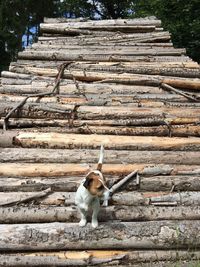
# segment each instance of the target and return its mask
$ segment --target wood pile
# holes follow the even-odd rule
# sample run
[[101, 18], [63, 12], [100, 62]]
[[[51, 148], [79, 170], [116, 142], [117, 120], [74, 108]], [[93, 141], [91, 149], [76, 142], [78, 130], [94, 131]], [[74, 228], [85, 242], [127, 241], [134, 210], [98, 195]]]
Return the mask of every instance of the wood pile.
[[[88, 20], [46, 19], [41, 26], [41, 35], [36, 43], [19, 53], [17, 62], [12, 62], [8, 71], [1, 72], [0, 99], [0, 123], [2, 130], [0, 138], [0, 266], [170, 266], [181, 261], [182, 267], [199, 261], [200, 255], [200, 91], [200, 67], [187, 56], [184, 49], [174, 48], [168, 32], [164, 31], [159, 20], [150, 17], [142, 19], [92, 21]], [[81, 180], [97, 163], [101, 143], [105, 149], [105, 162], [103, 172], [110, 186], [137, 168], [139, 177], [113, 196], [108, 207], [102, 207], [99, 217], [100, 225], [97, 229], [92, 229], [90, 223], [84, 228], [78, 227], [79, 215], [74, 204], [74, 194]]]

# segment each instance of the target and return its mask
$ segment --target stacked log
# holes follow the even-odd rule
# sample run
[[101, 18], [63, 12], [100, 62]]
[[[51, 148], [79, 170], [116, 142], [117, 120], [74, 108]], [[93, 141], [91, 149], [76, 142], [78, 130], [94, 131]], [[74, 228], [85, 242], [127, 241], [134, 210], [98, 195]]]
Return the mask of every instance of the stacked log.
[[[5, 128], [0, 135], [0, 266], [172, 266], [179, 263], [185, 266], [198, 263], [200, 256], [199, 230], [200, 226], [200, 138], [200, 69], [198, 64], [185, 55], [185, 49], [174, 48], [170, 38], [170, 34], [162, 29], [160, 21], [155, 18], [93, 21], [86, 19], [50, 19], [46, 18], [41, 26], [41, 35], [36, 43], [19, 53], [17, 62], [12, 62], [8, 71], [1, 72], [0, 97], [0, 127]], [[78, 223], [80, 216], [74, 202], [75, 193], [81, 181], [89, 171], [96, 168], [101, 144], [104, 144], [105, 153], [102, 171], [110, 188], [131, 171], [138, 170], [137, 178], [122, 187], [109, 201], [109, 207], [101, 207], [99, 215], [99, 228], [93, 229], [89, 222], [85, 228], [79, 228]]]

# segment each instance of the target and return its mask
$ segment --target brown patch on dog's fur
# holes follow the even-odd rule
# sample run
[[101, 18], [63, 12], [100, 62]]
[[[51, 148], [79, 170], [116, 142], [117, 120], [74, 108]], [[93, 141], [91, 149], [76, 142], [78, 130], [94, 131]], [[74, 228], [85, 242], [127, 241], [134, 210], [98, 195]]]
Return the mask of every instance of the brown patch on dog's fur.
[[86, 178], [86, 182], [88, 186], [87, 187], [88, 191], [93, 195], [100, 197], [102, 197], [103, 194], [105, 189], [104, 186], [100, 180], [99, 182], [99, 178], [100, 178], [98, 174], [92, 172], [92, 173], [89, 174]]

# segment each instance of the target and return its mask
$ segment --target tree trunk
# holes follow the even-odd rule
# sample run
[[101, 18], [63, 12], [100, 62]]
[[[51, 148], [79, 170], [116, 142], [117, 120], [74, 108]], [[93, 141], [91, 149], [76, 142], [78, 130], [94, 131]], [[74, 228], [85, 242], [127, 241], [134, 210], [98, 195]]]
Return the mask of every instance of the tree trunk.
[[161, 221], [139, 222], [134, 222], [118, 223], [120, 222], [102, 224], [97, 229], [93, 229], [89, 226], [85, 227], [84, 230], [76, 224], [72, 223], [67, 224], [63, 223], [35, 224], [27, 224], [1, 225], [1, 230], [0, 251], [18, 251], [51, 250], [80, 249], [84, 250], [91, 249], [164, 249], [199, 248], [200, 242], [199, 230], [200, 224], [199, 219], [191, 223], [191, 221]]
[[63, 23], [61, 24], [49, 24], [41, 23], [40, 25], [40, 29], [42, 33], [52, 33], [68, 35], [75, 36], [82, 34], [89, 35], [87, 34], [92, 34], [93, 31], [104, 31], [109, 32], [109, 31], [113, 32], [117, 31], [125, 33], [138, 33], [136, 32], [143, 33], [152, 32], [155, 30], [155, 26], [151, 25], [123, 25], [118, 25], [117, 27], [114, 25], [108, 25], [104, 26], [92, 25], [90, 26], [84, 23], [79, 25], [75, 24], [73, 27]]
[[[200, 220], [200, 208], [195, 206], [190, 207], [190, 208], [182, 206], [174, 207], [135, 206], [110, 206], [105, 208], [102, 207], [98, 216], [98, 220], [101, 222], [107, 222], [115, 220], [127, 222], [128, 221], [148, 221], [171, 220]], [[71, 207], [40, 207], [36, 206], [30, 207], [20, 207], [14, 206], [12, 207], [6, 207], [0, 208], [0, 223], [8, 224], [15, 223], [35, 223], [58, 222], [78, 222], [80, 219], [80, 215], [76, 207]], [[90, 217], [89, 221], [92, 219]]]
[[[136, 62], [140, 61], [149, 62], [155, 62], [176, 61], [180, 61], [180, 54], [179, 52], [177, 57], [177, 52], [168, 54], [161, 53], [160, 55], [155, 55], [156, 53], [152, 54], [151, 56], [143, 55], [134, 55], [136, 56], [128, 55], [97, 55], [75, 54], [68, 54], [60, 52], [45, 52], [23, 51], [25, 52], [20, 52], [18, 53], [18, 57], [19, 59], [40, 60], [63, 61], [85, 61], [106, 62]], [[181, 59], [184, 63], [189, 61], [189, 57], [183, 57], [182, 55]]]
[[[9, 120], [9, 128], [27, 128], [32, 131], [37, 131], [39, 126], [41, 132], [47, 132], [49, 129], [49, 127], [53, 127], [50, 129], [56, 133], [63, 133], [86, 134], [114, 135], [137, 136], [163, 136], [184, 137], [193, 136], [200, 137], [200, 126], [192, 125], [171, 126], [169, 130], [169, 126], [137, 127], [123, 127], [117, 126], [119, 127], [99, 126], [90, 126], [86, 125], [79, 127], [66, 127], [66, 122], [61, 122], [59, 123], [54, 120], [47, 121], [39, 120], [23, 120], [16, 119], [18, 120]], [[3, 120], [0, 120], [0, 126], [3, 125]]]
[[[123, 192], [114, 194], [110, 203], [117, 206], [119, 205], [126, 206], [150, 206], [148, 205], [165, 207], [166, 206], [177, 206], [181, 205], [188, 206], [200, 206], [200, 193], [192, 191], [188, 192], [182, 192], [178, 193], [176, 192], [172, 193], [166, 192], [139, 192], [135, 191], [133, 192]], [[50, 189], [49, 189], [38, 192], [0, 192], [0, 205], [5, 207], [6, 206], [12, 206], [18, 203], [28, 203], [30, 206], [32, 202], [37, 205], [46, 206], [52, 205], [55, 206], [59, 206], [63, 205], [68, 206], [74, 205], [75, 192], [50, 192]]]
[[[64, 78], [71, 79], [75, 78], [76, 80], [81, 81], [89, 82], [104, 81], [108, 82], [113, 81], [117, 83], [123, 83], [141, 85], [157, 85], [157, 86], [161, 83], [165, 83], [175, 87], [188, 89], [195, 90], [200, 90], [200, 79], [193, 79], [173, 77], [166, 78], [162, 76], [146, 75], [133, 74], [123, 73], [122, 74], [97, 72], [87, 71], [73, 71], [65, 70]], [[29, 74], [40, 75], [44, 75], [54, 77], [57, 75], [57, 70], [51, 69], [47, 69], [32, 67], [25, 66], [21, 67], [14, 67], [10, 66], [10, 71], [19, 72]], [[37, 52], [37, 56], [40, 54]], [[47, 51], [43, 53], [48, 53]]]
[[141, 25], [150, 25], [161, 26], [161, 21], [156, 19], [147, 18], [143, 19], [133, 19], [129, 20], [119, 19], [112, 20], [114, 19], [104, 20], [96, 20], [98, 21], [93, 20], [89, 20], [85, 18], [81, 18], [71, 19], [71, 20], [67, 18], [44, 18], [44, 24], [42, 25], [51, 24], [64, 23], [69, 27], [78, 26], [82, 26], [84, 21], [84, 25], [91, 26], [102, 26], [100, 25], [116, 26], [125, 25], [125, 24], [130, 26], [131, 24], [132, 26], [136, 25], [140, 26]]
[[[60, 177], [62, 178], [56, 177], [45, 178], [43, 177], [28, 177], [20, 176], [16, 178], [6, 177], [0, 177], [0, 191], [5, 192], [15, 192], [19, 191], [26, 192], [39, 191], [50, 188], [54, 191], [61, 191], [65, 192], [70, 191], [76, 191], [80, 183], [83, 179], [85, 175], [81, 176], [76, 176]], [[196, 175], [186, 176], [188, 175], [166, 176], [154, 176], [147, 177], [141, 174], [139, 177], [139, 184], [136, 183], [136, 181], [129, 182], [128, 184], [124, 186], [122, 190], [130, 191], [135, 190], [144, 191], [142, 192], [149, 191], [200, 191], [199, 177]], [[111, 175], [106, 175], [107, 185], [110, 187], [122, 177]]]
[[130, 150], [169, 150], [181, 150], [198, 151], [200, 147], [200, 140], [197, 138], [177, 138], [159, 137], [137, 136], [121, 136], [99, 135], [88, 135], [86, 140], [84, 135], [76, 134], [69, 134], [49, 133], [29, 132], [25, 133], [22, 132], [15, 136], [13, 141], [14, 145], [25, 147], [34, 147], [57, 148], [90, 148], [95, 149], [102, 144], [104, 144], [105, 149]]
[[54, 265], [57, 266], [116, 266], [117, 263], [119, 267], [120, 266], [126, 266], [130, 265], [136, 267], [141, 266], [150, 266], [155, 267], [161, 266], [161, 261], [163, 264], [162, 266], [172, 266], [176, 262], [184, 262], [189, 261], [190, 263], [196, 260], [197, 261], [200, 256], [200, 252], [197, 250], [191, 252], [186, 250], [177, 250], [179, 251], [169, 250], [149, 250], [145, 251], [141, 250], [113, 250], [107, 251], [103, 250], [77, 251], [65, 251], [55, 252], [57, 251], [49, 252], [25, 253], [13, 253], [8, 255], [0, 254], [0, 262], [3, 262], [6, 267], [42, 266], [46, 266], [45, 267]]
[[[50, 149], [44, 149], [40, 148], [38, 153], [38, 148], [0, 148], [0, 163], [6, 162], [11, 163], [13, 162], [36, 163], [91, 163], [96, 164], [98, 161], [99, 149]], [[105, 153], [104, 164], [145, 164], [166, 164], [199, 165], [200, 151], [141, 151], [138, 154], [138, 151], [116, 150], [106, 150]]]

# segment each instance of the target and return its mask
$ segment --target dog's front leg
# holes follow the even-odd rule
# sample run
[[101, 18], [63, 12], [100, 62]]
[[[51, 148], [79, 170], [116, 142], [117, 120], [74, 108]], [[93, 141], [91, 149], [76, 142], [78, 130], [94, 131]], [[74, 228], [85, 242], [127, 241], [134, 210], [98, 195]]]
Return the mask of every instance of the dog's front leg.
[[84, 227], [87, 223], [87, 211], [84, 209], [79, 208], [81, 216], [81, 221], [80, 219], [79, 225], [80, 227]]
[[92, 221], [91, 223], [93, 228], [99, 227], [98, 226], [98, 215], [100, 208], [100, 204], [99, 199], [95, 199], [92, 204], [92, 211], [93, 209], [92, 217]]

